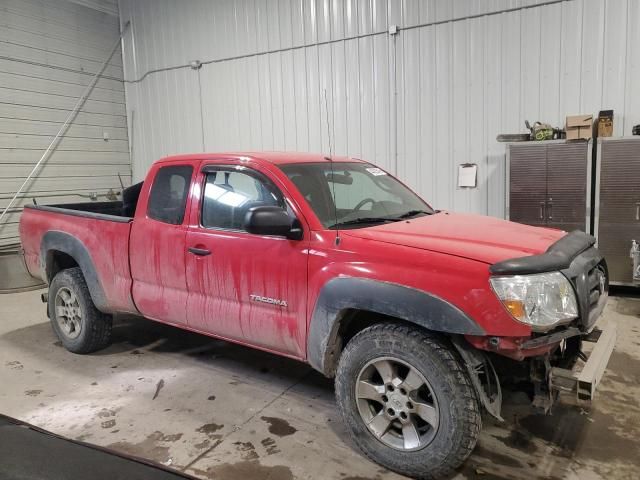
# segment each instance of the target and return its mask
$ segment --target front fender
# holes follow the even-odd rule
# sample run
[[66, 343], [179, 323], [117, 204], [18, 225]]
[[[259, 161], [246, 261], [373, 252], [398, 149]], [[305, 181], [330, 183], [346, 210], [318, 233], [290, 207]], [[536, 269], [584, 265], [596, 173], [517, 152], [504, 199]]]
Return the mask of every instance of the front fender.
[[423, 291], [397, 284], [363, 278], [349, 277], [337, 277], [326, 283], [319, 294], [310, 323], [307, 348], [308, 361], [313, 368], [328, 376], [333, 374], [340, 346], [339, 337], [340, 321], [349, 310], [360, 310], [384, 315], [410, 322], [430, 330], [456, 334], [485, 335], [484, 330], [457, 307], [438, 297]]

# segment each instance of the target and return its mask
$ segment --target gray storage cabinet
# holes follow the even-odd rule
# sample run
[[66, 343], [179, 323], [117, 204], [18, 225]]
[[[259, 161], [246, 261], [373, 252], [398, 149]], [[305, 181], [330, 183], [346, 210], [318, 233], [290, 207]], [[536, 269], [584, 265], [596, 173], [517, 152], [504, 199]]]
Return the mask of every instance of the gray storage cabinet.
[[530, 225], [555, 228], [567, 231], [580, 230], [589, 233], [590, 219], [591, 185], [591, 147], [588, 141], [570, 142], [562, 140], [554, 141], [513, 143], [507, 146], [507, 190], [508, 194], [507, 205], [507, 218], [513, 221]]
[[595, 209], [594, 228], [599, 248], [604, 255], [608, 265], [611, 284], [615, 284], [640, 286], [640, 282], [633, 282], [633, 264], [630, 254], [633, 239], [640, 242], [640, 137], [599, 138], [597, 145], [597, 155], [598, 161], [596, 179]]

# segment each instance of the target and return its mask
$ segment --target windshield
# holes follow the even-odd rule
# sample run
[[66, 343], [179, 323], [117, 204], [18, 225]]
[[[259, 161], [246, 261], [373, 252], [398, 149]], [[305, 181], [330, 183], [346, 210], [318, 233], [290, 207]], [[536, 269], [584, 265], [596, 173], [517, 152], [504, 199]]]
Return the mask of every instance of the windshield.
[[280, 167], [303, 195], [325, 228], [358, 228], [431, 214], [435, 212], [423, 200], [397, 180], [378, 168], [368, 163], [334, 162], [332, 168], [330, 162], [322, 163], [288, 164]]

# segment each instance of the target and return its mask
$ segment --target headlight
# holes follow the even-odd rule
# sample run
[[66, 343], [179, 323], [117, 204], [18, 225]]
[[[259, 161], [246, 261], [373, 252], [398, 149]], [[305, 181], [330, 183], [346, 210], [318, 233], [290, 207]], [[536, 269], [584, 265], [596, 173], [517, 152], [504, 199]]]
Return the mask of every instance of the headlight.
[[489, 280], [496, 294], [513, 317], [519, 321], [531, 325], [534, 330], [545, 330], [559, 322], [565, 322], [577, 318], [578, 312], [576, 299], [573, 288], [565, 276], [558, 272], [518, 276], [507, 276], [493, 277]]

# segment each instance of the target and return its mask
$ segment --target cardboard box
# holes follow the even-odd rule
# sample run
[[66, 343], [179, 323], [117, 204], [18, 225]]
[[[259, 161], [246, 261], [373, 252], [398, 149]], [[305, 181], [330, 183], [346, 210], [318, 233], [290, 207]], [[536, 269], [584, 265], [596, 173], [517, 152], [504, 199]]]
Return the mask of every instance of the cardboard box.
[[613, 110], [604, 110], [599, 112], [597, 124], [597, 137], [609, 137], [613, 136], [613, 118], [614, 114]]
[[589, 139], [592, 137], [593, 119], [593, 115], [589, 114], [589, 115], [584, 114], [582, 115], [572, 115], [566, 117], [566, 140]]

